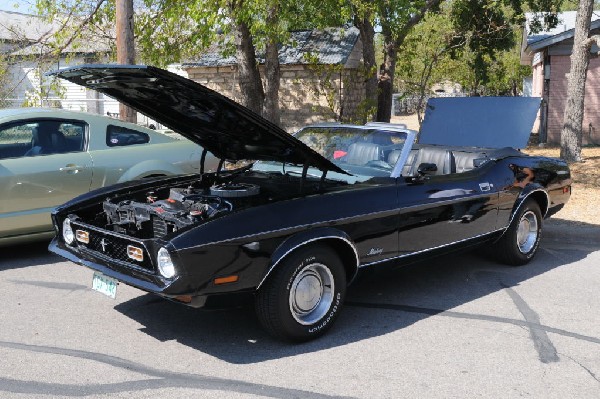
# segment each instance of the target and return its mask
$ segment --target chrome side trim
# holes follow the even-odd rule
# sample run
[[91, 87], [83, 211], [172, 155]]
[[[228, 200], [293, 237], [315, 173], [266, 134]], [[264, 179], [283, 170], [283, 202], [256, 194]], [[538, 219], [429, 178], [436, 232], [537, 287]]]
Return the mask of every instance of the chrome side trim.
[[445, 244], [439, 246], [418, 251], [396, 256], [364, 264], [359, 266], [359, 268], [362, 268], [389, 261], [408, 257], [416, 255], [434, 250], [439, 249], [457, 244], [478, 238], [493, 234], [499, 231], [503, 231], [505, 229], [498, 229], [493, 231], [468, 238], [453, 242]]
[[356, 260], [356, 265], [357, 271], [360, 266], [358, 253], [353, 243], [347, 239], [343, 237], [337, 236], [323, 236], [307, 240], [293, 247], [285, 252], [269, 269], [263, 278], [260, 282], [256, 289], [258, 290], [271, 273], [280, 262], [282, 260], [286, 258], [290, 253], [299, 248], [312, 242], [313, 242], [325, 239], [336, 239], [341, 240], [347, 243], [352, 249], [354, 253]]

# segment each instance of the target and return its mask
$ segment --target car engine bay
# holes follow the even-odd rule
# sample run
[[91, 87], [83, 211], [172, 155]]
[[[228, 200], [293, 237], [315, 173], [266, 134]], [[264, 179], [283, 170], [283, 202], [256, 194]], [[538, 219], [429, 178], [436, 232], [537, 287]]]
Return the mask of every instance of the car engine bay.
[[106, 198], [102, 203], [102, 209], [97, 209], [92, 214], [85, 212], [78, 215], [82, 221], [117, 233], [139, 238], [163, 238], [181, 229], [200, 224], [221, 216], [246, 208], [317, 192], [322, 192], [329, 186], [340, 186], [339, 182], [325, 182], [316, 180], [302, 182], [301, 178], [287, 174], [261, 173], [251, 172], [228, 178], [206, 174], [201, 180], [184, 181], [179, 184], [157, 186], [153, 189], [147, 189]]
[[173, 187], [169, 189], [167, 197], [163, 194], [164, 190], [146, 192], [145, 201], [125, 200], [114, 201], [109, 199], [103, 202], [103, 208], [108, 224], [115, 232], [147, 238], [148, 234], [152, 237], [161, 238], [182, 228], [208, 220], [221, 214], [231, 212], [234, 208], [255, 202], [256, 198], [260, 192], [260, 187], [254, 184], [238, 183], [226, 183], [212, 186], [208, 189], [190, 187]]

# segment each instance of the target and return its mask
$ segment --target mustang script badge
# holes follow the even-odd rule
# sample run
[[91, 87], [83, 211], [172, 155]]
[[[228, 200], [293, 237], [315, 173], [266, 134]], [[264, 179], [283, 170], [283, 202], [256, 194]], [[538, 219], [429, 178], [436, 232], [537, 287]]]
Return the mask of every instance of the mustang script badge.
[[365, 255], [368, 256], [380, 255], [383, 251], [383, 249], [381, 248], [371, 248], [369, 252]]

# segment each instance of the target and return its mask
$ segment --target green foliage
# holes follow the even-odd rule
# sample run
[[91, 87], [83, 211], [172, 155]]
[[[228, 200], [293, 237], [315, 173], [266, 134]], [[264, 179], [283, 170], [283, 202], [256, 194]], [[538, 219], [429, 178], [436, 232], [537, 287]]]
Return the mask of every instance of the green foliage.
[[429, 13], [421, 24], [417, 25], [404, 41], [399, 50], [399, 55], [396, 67], [396, 85], [398, 90], [405, 97], [418, 97], [418, 102], [416, 106], [419, 116], [421, 116], [425, 101], [428, 96], [433, 85], [449, 80], [449, 74], [453, 73], [459, 65], [450, 57], [451, 43], [455, 35], [449, 13], [444, 13]]
[[164, 67], [169, 64], [192, 58], [208, 47], [219, 38], [218, 30], [220, 26], [228, 26], [226, 16], [218, 10], [225, 5], [222, 1], [202, 1], [184, 0], [180, 1], [158, 0], [143, 0], [143, 6], [137, 7], [134, 24], [137, 49], [139, 53], [139, 58], [142, 63]]
[[515, 45], [514, 49], [498, 52], [495, 57], [496, 62], [491, 65], [489, 73], [489, 81], [482, 90], [485, 95], [508, 96], [512, 95], [515, 96], [520, 94], [522, 83], [524, 78], [531, 75], [531, 67], [527, 65], [520, 65], [520, 58], [519, 47]]
[[506, 10], [494, 3], [486, 4], [469, 0], [460, 0], [444, 6], [438, 13], [429, 13], [424, 20], [411, 31], [400, 48], [396, 70], [396, 86], [403, 96], [417, 98], [417, 111], [421, 117], [425, 99], [433, 94], [432, 87], [437, 84], [452, 83], [460, 84], [464, 92], [475, 95], [515, 95], [519, 93], [523, 78], [531, 74], [531, 67], [520, 65], [519, 39], [521, 30], [510, 10]]
[[[231, 20], [247, 22], [255, 41], [255, 46], [261, 51], [268, 38], [284, 44], [289, 38], [289, 32], [293, 30], [338, 25], [350, 17], [341, 0], [309, 1], [297, 0], [283, 2], [275, 0], [136, 0], [134, 23], [137, 57], [143, 63], [162, 66], [192, 58], [215, 43], [223, 44], [228, 56], [234, 52]], [[95, 39], [103, 39], [114, 46], [115, 0], [35, 0], [38, 14], [63, 26], [52, 37], [52, 51], [56, 54], [66, 47], [79, 48]], [[276, 19], [270, 18], [275, 10]], [[111, 52], [114, 59], [114, 47]]]
[[498, 2], [492, 1], [468, 0], [455, 0], [452, 5], [450, 15], [455, 34], [451, 42], [453, 49], [453, 57], [462, 57], [474, 73], [474, 89], [479, 85], [486, 85], [489, 81], [489, 70], [498, 51], [504, 51], [512, 48], [515, 44], [510, 12]]

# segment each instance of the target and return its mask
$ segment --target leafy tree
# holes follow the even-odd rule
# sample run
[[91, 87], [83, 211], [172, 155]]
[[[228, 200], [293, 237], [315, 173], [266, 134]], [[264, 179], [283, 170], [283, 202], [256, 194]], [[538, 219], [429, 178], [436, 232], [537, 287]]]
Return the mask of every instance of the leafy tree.
[[491, 65], [495, 60], [497, 52], [511, 49], [515, 44], [513, 29], [511, 25], [511, 19], [502, 5], [494, 1], [466, 0], [454, 0], [450, 14], [455, 33], [451, 41], [454, 54], [462, 54], [467, 64], [474, 73], [474, 78], [471, 95], [478, 95], [477, 88], [489, 82], [489, 72]]
[[[414, 27], [399, 50], [400, 55], [397, 66], [396, 86], [405, 97], [417, 98], [416, 107], [419, 121], [422, 121], [424, 105], [434, 85], [447, 82], [458, 83], [467, 92], [488, 95], [517, 95], [522, 78], [530, 74], [530, 66], [520, 66], [518, 45], [514, 38], [520, 35], [520, 27], [509, 24], [504, 28], [490, 31], [486, 25], [477, 27], [467, 19], [459, 30], [457, 26], [455, 5], [462, 6], [457, 2], [443, 5], [439, 12], [429, 12], [422, 22]], [[499, 34], [500, 42], [506, 47], [512, 40], [503, 37], [508, 34], [513, 36], [511, 49], [498, 51], [498, 43], [493, 39], [492, 34]], [[478, 51], [484, 53], [477, 63]], [[503, 29], [510, 29], [509, 33], [505, 33]], [[480, 76], [486, 76], [485, 81]]]
[[[496, 62], [491, 64], [488, 74], [489, 79], [487, 84], [484, 88], [485, 95], [508, 96], [520, 96], [523, 79], [531, 75], [531, 67], [527, 65], [520, 65], [520, 47], [518, 43], [512, 49], [498, 52], [495, 57]], [[522, 34], [518, 30], [515, 34]]]
[[[563, 0], [504, 0], [498, 1], [456, 0], [447, 3], [455, 10], [453, 21], [458, 34], [455, 40], [463, 43], [460, 50], [476, 73], [473, 77], [473, 88], [479, 82], [487, 82], [486, 74], [497, 50], [510, 48], [512, 33], [511, 24], [524, 22], [524, 9], [537, 12], [540, 27], [556, 25], [556, 14]], [[438, 10], [444, 0], [373, 0], [377, 14], [375, 18], [380, 23], [384, 40], [383, 50], [384, 58], [380, 68], [378, 84], [377, 121], [389, 121], [391, 115], [392, 83], [394, 81], [398, 52], [411, 30], [422, 21], [427, 12]], [[458, 46], [454, 43], [458, 53]]]
[[453, 79], [452, 75], [447, 75], [452, 70], [446, 66], [454, 63], [450, 56], [451, 42], [454, 36], [454, 32], [449, 15], [445, 13], [429, 13], [421, 24], [417, 25], [407, 37], [399, 50], [400, 55], [396, 69], [396, 85], [405, 97], [417, 97], [417, 112], [420, 124], [423, 117], [424, 103], [434, 84]]
[[391, 113], [393, 86], [398, 50], [413, 27], [419, 23], [424, 17], [427, 12], [438, 7], [442, 0], [409, 1], [405, 0], [378, 0], [377, 9], [383, 37], [383, 45], [384, 59], [379, 71], [377, 111], [376, 121], [389, 122], [391, 117]]

